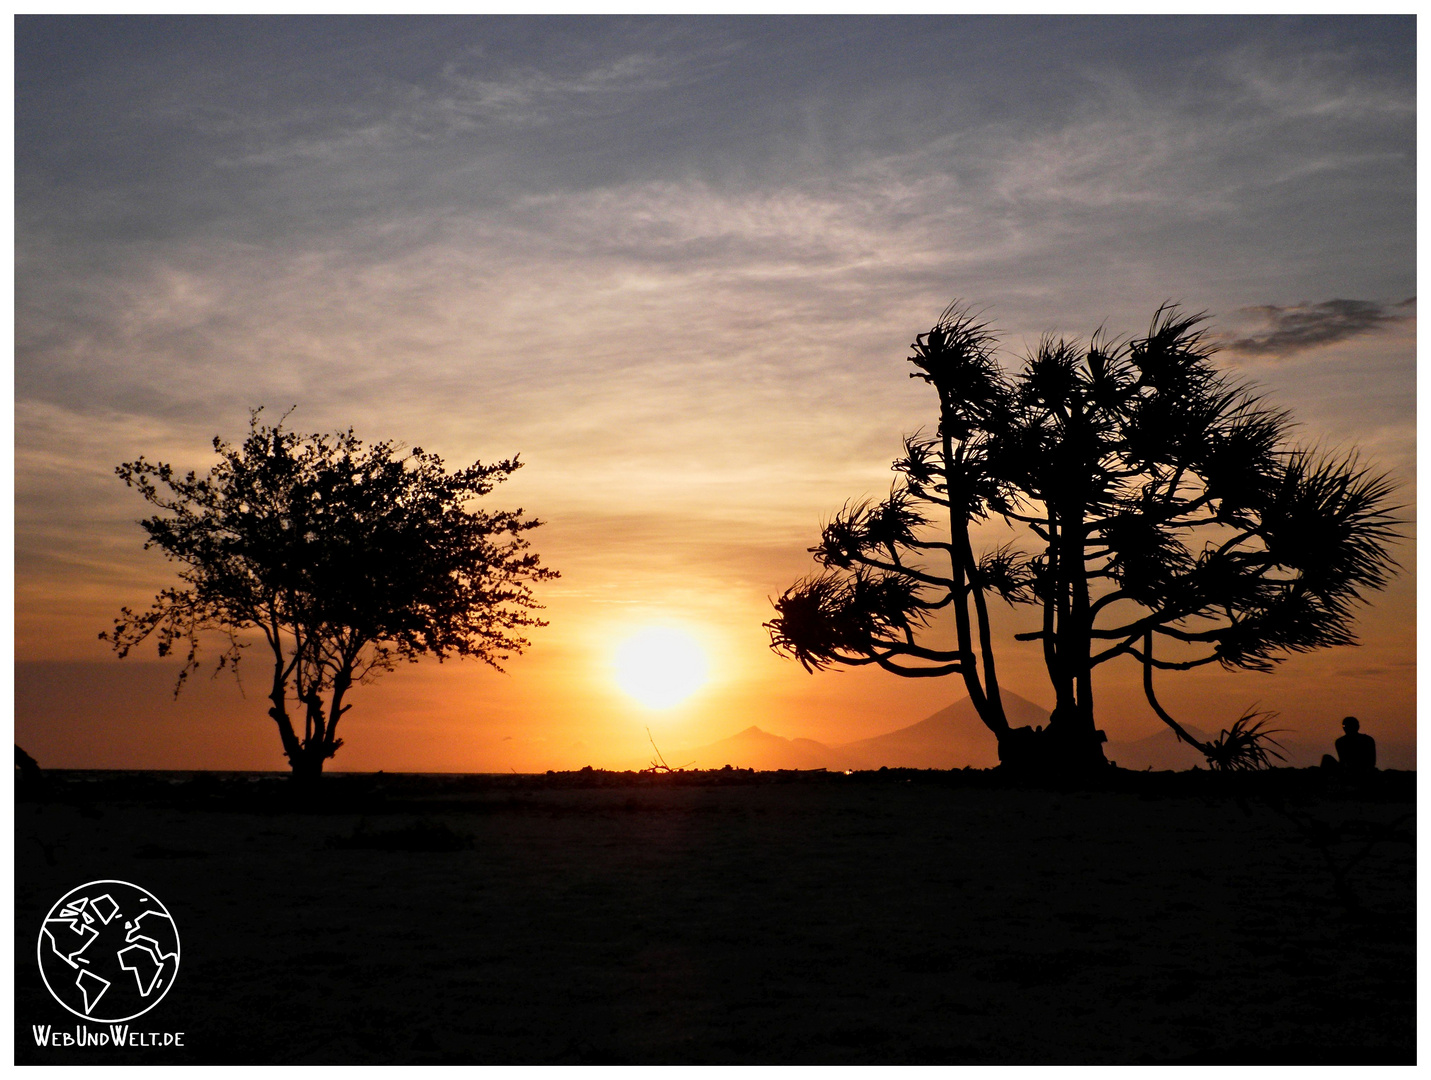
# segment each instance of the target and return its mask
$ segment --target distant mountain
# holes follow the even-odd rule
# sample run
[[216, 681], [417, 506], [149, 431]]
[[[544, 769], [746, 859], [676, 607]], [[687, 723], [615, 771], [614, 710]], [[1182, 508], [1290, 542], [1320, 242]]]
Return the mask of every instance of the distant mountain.
[[671, 754], [666, 760], [674, 767], [720, 768], [727, 764], [740, 768], [752, 768], [760, 770], [828, 768], [833, 771], [859, 767], [841, 753], [818, 741], [804, 738], [789, 739], [752, 726], [732, 736], [706, 746]]
[[[998, 764], [997, 743], [979, 717], [970, 698], [965, 697], [915, 724], [883, 735], [836, 746], [836, 751], [857, 762], [856, 768], [902, 767], [947, 769], [964, 767], [989, 768]], [[1048, 722], [1049, 711], [1005, 689], [1001, 694], [1006, 716], [1012, 726], [1043, 725]]]
[[[1157, 771], [1170, 770], [1179, 771], [1207, 765], [1203, 755], [1194, 748], [1181, 741], [1171, 728], [1165, 727], [1156, 733], [1136, 740], [1120, 741], [1111, 740], [1104, 745], [1104, 756], [1122, 768], [1138, 771], [1149, 769]], [[1188, 733], [1200, 741], [1206, 742], [1211, 738], [1207, 733], [1190, 724], [1182, 724]]]
[[[819, 741], [803, 738], [789, 739], [752, 726], [722, 741], [666, 756], [672, 767], [689, 764], [697, 768], [719, 768], [725, 765], [762, 770], [826, 768], [832, 770], [894, 768], [987, 768], [998, 764], [996, 743], [977, 715], [971, 700], [966, 697], [917, 723], [882, 735], [832, 747]], [[1047, 724], [1048, 711], [1006, 690], [1002, 695], [1006, 713], [1013, 726]]]
[[[1105, 757], [1122, 768], [1140, 771], [1148, 769], [1182, 771], [1195, 767], [1207, 768], [1207, 762], [1201, 753], [1180, 740], [1169, 727], [1136, 741], [1109, 741], [1104, 747]], [[1316, 766], [1325, 750], [1297, 739], [1297, 732], [1284, 730], [1271, 735], [1279, 745], [1271, 748], [1282, 756], [1270, 759], [1273, 766], [1298, 768]], [[1190, 724], [1183, 724], [1184, 728], [1199, 741], [1207, 742], [1217, 738]]]

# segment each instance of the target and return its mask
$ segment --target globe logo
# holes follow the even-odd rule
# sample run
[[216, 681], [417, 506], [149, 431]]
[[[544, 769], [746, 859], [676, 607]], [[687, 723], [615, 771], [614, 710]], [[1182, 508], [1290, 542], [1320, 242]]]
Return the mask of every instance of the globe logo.
[[51, 908], [42, 925], [37, 948], [40, 973], [53, 998], [71, 1013], [96, 1023], [110, 1023], [131, 1020], [154, 1008], [172, 986], [179, 966], [179, 939], [173, 919], [165, 907], [150, 892], [130, 883], [116, 880], [92, 881], [70, 891]]

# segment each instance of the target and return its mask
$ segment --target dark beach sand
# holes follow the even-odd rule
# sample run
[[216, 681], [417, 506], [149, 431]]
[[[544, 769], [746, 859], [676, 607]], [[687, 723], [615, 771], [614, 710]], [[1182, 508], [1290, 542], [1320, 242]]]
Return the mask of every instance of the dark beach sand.
[[[1414, 1058], [1414, 847], [1410, 844], [1415, 774], [1383, 773], [1363, 790], [1334, 789], [1315, 771], [1280, 770], [1233, 791], [1209, 774], [1124, 774], [1104, 790], [1021, 789], [983, 773], [932, 774], [470, 777], [325, 777], [322, 809], [288, 805], [284, 781], [228, 775], [50, 774], [47, 792], [16, 804], [16, 1059], [22, 1062], [595, 1063], [1410, 1063]], [[52, 1001], [36, 973], [35, 944], [42, 916], [70, 888], [106, 877], [150, 888], [172, 911], [182, 937], [182, 967], [172, 992], [133, 1027], [184, 1033], [184, 1049], [36, 1049], [31, 1024], [73, 1029], [77, 1020]], [[1339, 897], [1315, 834], [1337, 841], [1325, 851], [1343, 863], [1398, 819], [1401, 824], [1346, 875], [1353, 895]]]

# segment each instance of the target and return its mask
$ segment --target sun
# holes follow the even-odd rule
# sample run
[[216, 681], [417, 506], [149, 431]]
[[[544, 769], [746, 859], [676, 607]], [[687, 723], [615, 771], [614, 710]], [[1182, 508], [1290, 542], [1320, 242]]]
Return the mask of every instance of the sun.
[[637, 701], [651, 709], [665, 709], [684, 702], [708, 681], [708, 667], [706, 655], [700, 644], [686, 631], [671, 626], [652, 626], [639, 631], [623, 641], [615, 650], [613, 665], [616, 681], [622, 690]]

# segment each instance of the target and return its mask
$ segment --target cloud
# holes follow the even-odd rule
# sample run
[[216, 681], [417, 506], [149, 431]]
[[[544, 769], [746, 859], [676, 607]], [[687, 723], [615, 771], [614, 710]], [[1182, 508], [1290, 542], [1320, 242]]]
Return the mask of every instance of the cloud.
[[1340, 299], [1286, 306], [1266, 305], [1241, 309], [1245, 312], [1259, 316], [1266, 322], [1266, 329], [1261, 333], [1231, 340], [1224, 346], [1229, 350], [1247, 355], [1284, 357], [1310, 349], [1338, 342], [1409, 320], [1413, 317], [1406, 309], [1414, 307], [1414, 297], [1390, 307], [1376, 301]]
[[579, 123], [622, 111], [638, 97], [654, 95], [702, 76], [701, 69], [677, 59], [634, 53], [583, 70], [553, 73], [530, 67], [507, 70], [488, 77], [468, 74], [456, 63], [445, 64], [440, 74], [428, 84], [373, 79], [349, 98], [311, 102], [290, 102], [280, 109], [239, 109], [223, 102], [174, 102], [157, 111], [188, 122], [195, 132], [235, 140], [238, 149], [215, 158], [220, 167], [282, 166], [310, 160], [328, 163], [365, 162], [370, 154], [409, 151], [415, 146], [491, 133], [495, 127], [522, 132], [550, 125]]
[[1247, 106], [1279, 114], [1289, 120], [1298, 119], [1328, 120], [1358, 123], [1405, 120], [1415, 115], [1415, 99], [1398, 70], [1383, 70], [1374, 64], [1363, 68], [1355, 63], [1356, 49], [1314, 50], [1289, 55], [1281, 54], [1265, 42], [1234, 47], [1215, 62], [1233, 96]]

